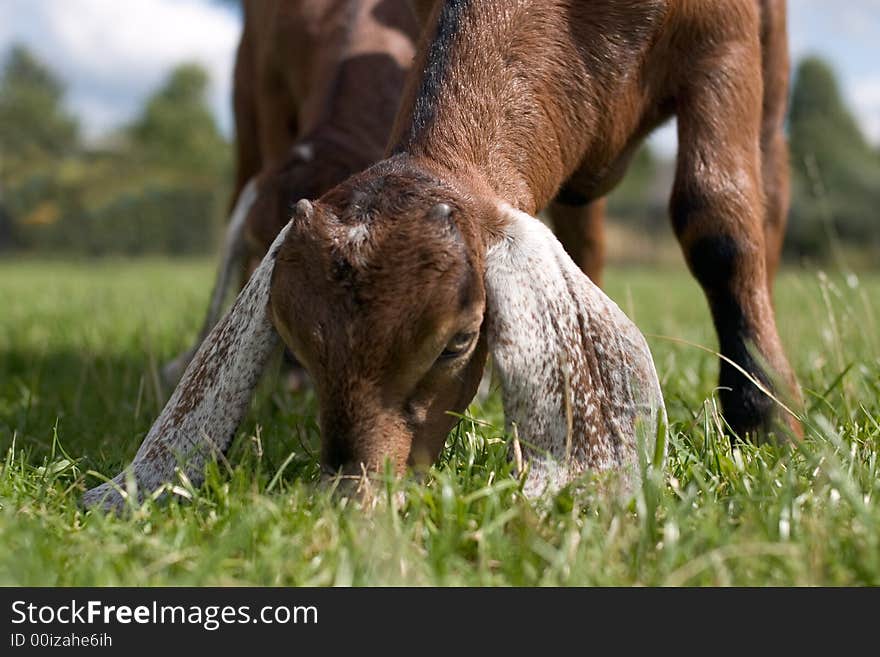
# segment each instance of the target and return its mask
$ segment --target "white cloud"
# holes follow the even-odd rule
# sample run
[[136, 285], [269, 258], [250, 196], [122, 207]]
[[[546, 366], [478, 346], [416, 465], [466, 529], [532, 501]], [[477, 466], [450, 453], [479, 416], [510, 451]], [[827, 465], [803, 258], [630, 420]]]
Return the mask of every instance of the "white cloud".
[[0, 5], [0, 49], [5, 50], [14, 40], [23, 42], [60, 75], [68, 85], [68, 100], [71, 107], [83, 120], [88, 134], [96, 135], [131, 119], [148, 95], [158, 87], [173, 66], [183, 61], [196, 61], [206, 68], [211, 78], [210, 102], [224, 129], [229, 130], [232, 65], [241, 22], [228, 8], [198, 0], [4, 0]]

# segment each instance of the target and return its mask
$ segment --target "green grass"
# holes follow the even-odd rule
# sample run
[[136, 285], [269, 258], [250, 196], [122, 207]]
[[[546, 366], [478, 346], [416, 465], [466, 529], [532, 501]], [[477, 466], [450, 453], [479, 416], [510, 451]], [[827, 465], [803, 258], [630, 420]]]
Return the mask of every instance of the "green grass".
[[424, 479], [385, 482], [388, 502], [366, 512], [317, 485], [315, 401], [310, 394], [293, 397], [268, 375], [225, 463], [210, 467], [204, 487], [162, 503], [148, 502], [125, 518], [83, 511], [76, 503], [84, 489], [98, 482], [90, 470], [112, 475], [131, 458], [161, 406], [156, 366], [189, 342], [199, 325], [212, 275], [211, 263], [149, 262], [51, 263], [36, 261], [0, 262], [0, 584], [11, 585], [462, 585], [880, 585], [880, 480], [877, 457], [880, 440], [880, 274], [848, 278], [786, 271], [777, 284], [780, 331], [806, 396], [808, 436], [799, 447], [732, 447], [721, 432], [714, 392], [717, 364], [713, 355], [663, 335], [714, 348], [715, 342], [703, 297], [683, 268], [668, 270], [611, 270], [606, 288], [648, 336], [662, 382], [671, 424], [670, 451], [662, 481], [648, 480], [632, 503], [603, 497], [594, 484], [583, 484], [541, 501], [524, 500], [507, 462], [498, 393], [475, 405], [451, 437], [440, 462]]

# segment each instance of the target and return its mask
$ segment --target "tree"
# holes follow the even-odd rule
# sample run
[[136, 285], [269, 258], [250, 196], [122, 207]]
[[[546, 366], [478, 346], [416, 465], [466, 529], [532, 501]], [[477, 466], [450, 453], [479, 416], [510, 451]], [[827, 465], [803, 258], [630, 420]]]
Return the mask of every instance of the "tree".
[[52, 71], [23, 46], [14, 46], [8, 56], [0, 80], [0, 225], [0, 248], [13, 246], [22, 240], [23, 227], [31, 217], [44, 222], [55, 221], [61, 214], [58, 200], [63, 194], [63, 172], [68, 160], [78, 149], [78, 124], [64, 107], [64, 87]]
[[835, 73], [831, 65], [820, 58], [814, 56], [803, 59], [797, 67], [792, 95], [789, 122], [791, 141], [791, 152], [795, 162], [800, 162], [805, 156], [818, 155], [827, 162], [836, 155], [840, 148], [855, 149], [855, 154], [861, 156], [869, 153], [870, 147], [862, 134], [855, 117], [845, 105]]
[[792, 212], [788, 243], [790, 250], [820, 255], [827, 253], [830, 239], [835, 236], [864, 244], [880, 245], [874, 216], [880, 200], [880, 160], [862, 133], [855, 118], [844, 102], [834, 70], [828, 63], [817, 57], [808, 57], [801, 61], [796, 70], [789, 120], [790, 149], [793, 179]]
[[29, 159], [36, 157], [68, 155], [76, 150], [78, 143], [78, 128], [76, 120], [68, 114], [63, 105], [64, 87], [51, 71], [23, 46], [18, 45], [11, 48], [0, 82], [0, 151], [4, 158]]
[[213, 248], [221, 211], [228, 199], [229, 150], [205, 101], [209, 77], [196, 65], [180, 65], [148, 100], [137, 119], [116, 134], [86, 146], [79, 144], [76, 122], [63, 109], [63, 86], [49, 69], [19, 47], [10, 56], [0, 84], [0, 165], [7, 175], [0, 176], [0, 247], [14, 245], [30, 249], [98, 254], [203, 253]]
[[206, 100], [209, 79], [205, 71], [197, 64], [183, 64], [174, 69], [165, 84], [149, 99], [141, 116], [131, 125], [129, 132], [134, 148], [140, 152], [150, 165], [185, 172], [189, 175], [216, 175], [225, 165], [227, 145], [220, 134]]
[[221, 213], [227, 202], [230, 167], [229, 146], [220, 133], [206, 101], [209, 80], [205, 71], [197, 64], [182, 64], [172, 71], [163, 85], [148, 99], [139, 117], [125, 129], [122, 150], [117, 153], [115, 166], [123, 173], [112, 194], [104, 196], [92, 211], [94, 225], [99, 227], [89, 249], [96, 253], [119, 251], [130, 253], [159, 252], [175, 254], [206, 252], [213, 248]]

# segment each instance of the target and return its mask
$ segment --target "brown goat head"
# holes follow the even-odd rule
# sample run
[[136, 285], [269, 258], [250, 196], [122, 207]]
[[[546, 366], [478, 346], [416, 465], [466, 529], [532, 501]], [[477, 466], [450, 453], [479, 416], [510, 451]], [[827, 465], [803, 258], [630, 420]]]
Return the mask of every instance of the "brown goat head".
[[313, 205], [301, 202], [276, 262], [271, 297], [272, 318], [283, 339], [312, 375], [321, 405], [320, 421], [323, 437], [322, 462], [327, 470], [357, 474], [362, 465], [375, 471], [387, 457], [399, 472], [408, 464], [428, 464], [436, 458], [455, 419], [449, 412], [463, 412], [477, 391], [486, 357], [486, 339], [482, 327], [486, 296], [483, 280], [484, 250], [466, 217], [471, 208], [455, 192], [427, 178], [398, 171], [354, 178]]

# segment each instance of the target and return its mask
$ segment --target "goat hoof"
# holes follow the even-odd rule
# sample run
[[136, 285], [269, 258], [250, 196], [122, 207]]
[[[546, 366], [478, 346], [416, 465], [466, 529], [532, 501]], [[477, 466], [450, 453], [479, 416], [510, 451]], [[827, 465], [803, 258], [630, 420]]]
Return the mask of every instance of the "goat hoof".
[[[759, 444], [768, 443], [780, 443], [792, 438], [799, 439], [803, 437], [803, 428], [800, 421], [763, 392], [749, 382], [736, 382], [737, 384], [721, 390], [719, 394], [725, 419], [732, 432], [732, 439], [747, 440]], [[789, 407], [797, 402], [786, 401]]]

